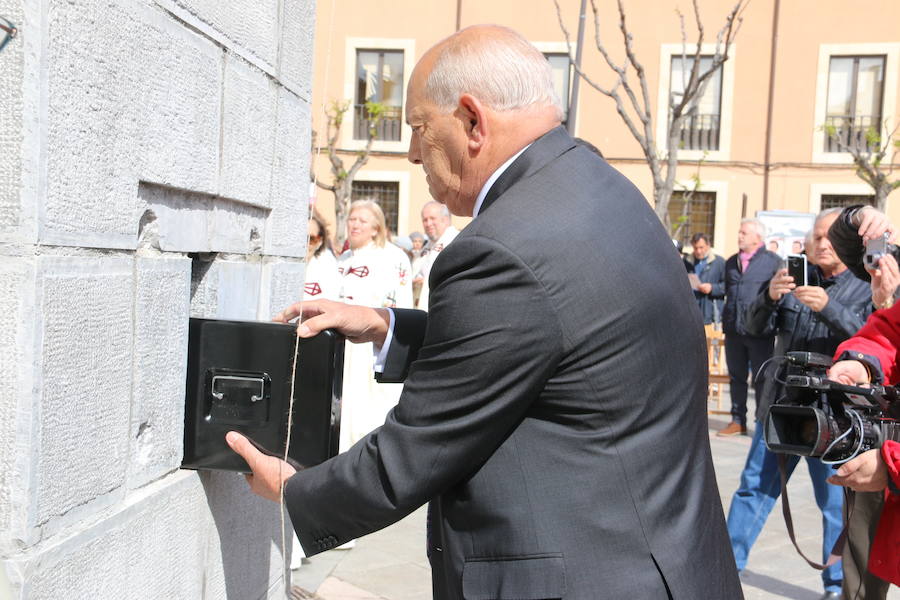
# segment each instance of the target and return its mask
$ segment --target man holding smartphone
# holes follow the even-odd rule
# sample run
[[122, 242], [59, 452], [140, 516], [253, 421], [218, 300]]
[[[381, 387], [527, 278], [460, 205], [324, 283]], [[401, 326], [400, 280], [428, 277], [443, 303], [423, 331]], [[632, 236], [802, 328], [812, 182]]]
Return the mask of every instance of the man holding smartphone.
[[[744, 326], [749, 334], [759, 336], [776, 335], [775, 355], [779, 356], [791, 351], [809, 351], [831, 356], [839, 344], [853, 335], [871, 312], [871, 291], [868, 283], [855, 277], [837, 256], [828, 237], [828, 230], [842, 210], [832, 209], [819, 213], [808, 241], [807, 252], [815, 274], [804, 271], [794, 273], [821, 285], [798, 285], [788, 268], [778, 269], [767, 287], [747, 309]], [[766, 448], [763, 438], [763, 423], [769, 406], [783, 394], [781, 364], [773, 360], [762, 377], [762, 393], [757, 397], [756, 428], [738, 489], [733, 496], [728, 515], [728, 529], [738, 569], [744, 569], [750, 551], [781, 491], [780, 479], [776, 456]], [[843, 495], [840, 488], [825, 481], [833, 471], [817, 458], [806, 458], [817, 504], [823, 514], [823, 561], [827, 558], [842, 529], [842, 511]], [[840, 563], [823, 570], [824, 600], [841, 598], [842, 570]], [[788, 455], [787, 477], [799, 462], [799, 456]]]

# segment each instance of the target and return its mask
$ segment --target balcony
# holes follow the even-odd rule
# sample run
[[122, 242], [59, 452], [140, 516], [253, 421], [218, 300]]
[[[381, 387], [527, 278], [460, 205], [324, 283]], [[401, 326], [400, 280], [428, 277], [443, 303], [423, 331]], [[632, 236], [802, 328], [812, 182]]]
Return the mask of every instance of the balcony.
[[688, 150], [715, 151], [719, 149], [720, 119], [719, 114], [696, 114], [686, 118], [682, 123], [680, 134], [680, 148]]
[[[401, 141], [402, 109], [398, 106], [385, 106], [383, 115], [376, 128], [376, 139], [383, 141]], [[353, 138], [357, 140], [368, 140], [368, 135], [369, 121], [367, 117], [366, 105], [362, 104], [354, 105], [354, 127]]]
[[872, 116], [827, 116], [825, 123], [825, 152], [846, 152], [848, 148], [863, 148], [868, 147], [869, 151], [873, 151], [878, 148], [878, 143], [871, 143], [867, 138], [867, 132], [880, 134], [881, 122], [880, 114]]

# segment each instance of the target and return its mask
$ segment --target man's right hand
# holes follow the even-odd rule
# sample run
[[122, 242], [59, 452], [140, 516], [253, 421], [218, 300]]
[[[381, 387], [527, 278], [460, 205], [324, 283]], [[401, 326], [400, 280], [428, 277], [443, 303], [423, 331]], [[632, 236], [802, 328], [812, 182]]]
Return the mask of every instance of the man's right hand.
[[336, 329], [350, 341], [356, 343], [372, 342], [377, 346], [383, 345], [390, 325], [390, 314], [388, 309], [375, 309], [326, 300], [311, 301], [294, 303], [279, 313], [273, 320], [286, 323], [299, 316], [302, 320], [298, 327], [298, 336], [305, 338], [311, 337], [326, 329]]
[[855, 360], [843, 360], [837, 362], [832, 365], [827, 374], [828, 378], [839, 383], [856, 386], [867, 385], [871, 380], [869, 372], [863, 363]]
[[863, 239], [863, 243], [869, 240], [880, 238], [886, 231], [892, 241], [894, 235], [893, 228], [886, 215], [880, 211], [871, 206], [862, 206], [853, 216], [853, 224], [859, 226], [858, 233]]
[[768, 292], [769, 296], [773, 301], [777, 302], [787, 293], [791, 292], [796, 286], [792, 277], [787, 274], [787, 268], [782, 268], [770, 279]]

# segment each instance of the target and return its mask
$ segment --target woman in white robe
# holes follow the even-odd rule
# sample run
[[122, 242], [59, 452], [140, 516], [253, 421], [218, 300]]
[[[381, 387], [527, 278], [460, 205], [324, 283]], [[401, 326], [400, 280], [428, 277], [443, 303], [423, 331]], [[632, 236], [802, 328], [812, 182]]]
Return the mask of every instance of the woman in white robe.
[[326, 299], [331, 300], [337, 300], [340, 295], [341, 278], [338, 271], [337, 262], [331, 251], [325, 223], [318, 215], [312, 214], [308, 224], [308, 238], [307, 261], [303, 299], [308, 300]]
[[[351, 204], [348, 220], [348, 238], [350, 247], [337, 260], [341, 282], [340, 299], [350, 304], [374, 307], [412, 308], [411, 266], [404, 251], [386, 242], [386, 225], [382, 210], [374, 201], [358, 200]], [[382, 425], [389, 410], [398, 403], [403, 384], [380, 384], [375, 381], [373, 370], [375, 359], [372, 344], [346, 344], [345, 348], [344, 381], [342, 405], [340, 450], [343, 451], [374, 429]]]

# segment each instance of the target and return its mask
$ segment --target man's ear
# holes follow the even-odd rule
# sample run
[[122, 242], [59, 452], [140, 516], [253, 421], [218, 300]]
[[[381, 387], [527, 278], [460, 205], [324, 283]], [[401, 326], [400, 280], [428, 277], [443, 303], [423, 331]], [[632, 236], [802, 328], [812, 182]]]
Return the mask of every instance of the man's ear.
[[490, 125], [487, 118], [487, 109], [479, 100], [470, 94], [466, 93], [460, 96], [458, 107], [458, 113], [463, 122], [464, 127], [468, 138], [467, 145], [470, 152], [478, 152], [483, 148], [490, 131]]

